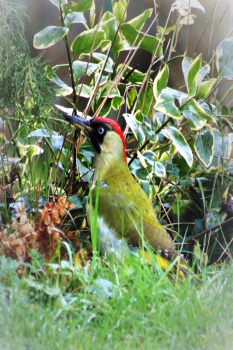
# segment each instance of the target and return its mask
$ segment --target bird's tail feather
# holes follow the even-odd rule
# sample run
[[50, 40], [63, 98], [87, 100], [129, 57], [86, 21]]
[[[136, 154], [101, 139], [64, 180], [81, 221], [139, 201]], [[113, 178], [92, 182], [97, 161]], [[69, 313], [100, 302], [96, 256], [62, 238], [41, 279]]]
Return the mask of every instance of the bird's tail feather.
[[170, 260], [169, 260], [164, 256], [161, 255], [163, 254], [156, 254], [151, 252], [139, 250], [139, 254], [142, 258], [145, 263], [149, 265], [152, 265], [153, 258], [154, 259], [162, 270], [165, 271], [171, 266], [172, 261], [176, 260], [176, 264], [172, 267], [171, 271], [178, 275], [179, 278], [184, 281], [187, 277], [188, 271], [187, 265], [185, 259], [178, 253], [173, 254], [174, 257]]

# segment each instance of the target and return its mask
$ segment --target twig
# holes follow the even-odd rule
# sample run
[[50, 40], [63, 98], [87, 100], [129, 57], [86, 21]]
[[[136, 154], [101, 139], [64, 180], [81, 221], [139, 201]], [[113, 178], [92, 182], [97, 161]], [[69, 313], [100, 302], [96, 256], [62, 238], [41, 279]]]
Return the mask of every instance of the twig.
[[191, 237], [184, 242], [187, 243], [188, 243], [199, 238], [205, 234], [211, 232], [209, 231], [215, 230], [219, 228], [223, 225], [227, 224], [233, 221], [233, 217], [225, 221], [218, 225], [216, 225], [192, 237]]

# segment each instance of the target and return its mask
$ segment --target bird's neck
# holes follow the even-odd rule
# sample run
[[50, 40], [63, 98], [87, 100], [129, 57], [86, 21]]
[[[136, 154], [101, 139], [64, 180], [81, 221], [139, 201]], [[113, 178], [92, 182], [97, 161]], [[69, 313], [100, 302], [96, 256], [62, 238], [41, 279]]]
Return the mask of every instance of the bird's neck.
[[120, 176], [121, 179], [124, 174], [128, 174], [129, 172], [128, 166], [125, 160], [124, 149], [124, 145], [121, 138], [117, 133], [113, 132], [108, 132], [105, 136], [103, 144], [100, 146], [101, 150], [100, 154], [95, 154], [95, 165], [94, 184], [98, 181], [106, 181], [106, 179], [110, 179], [113, 177]]
[[95, 183], [99, 181], [103, 181], [108, 182], [112, 177], [116, 178], [120, 176], [120, 178], [125, 177], [123, 176], [128, 176], [129, 172], [128, 166], [123, 156], [121, 155], [117, 156], [116, 152], [113, 157], [112, 153], [105, 152], [101, 152], [101, 154], [96, 155], [95, 160], [95, 171], [93, 180], [94, 182]]

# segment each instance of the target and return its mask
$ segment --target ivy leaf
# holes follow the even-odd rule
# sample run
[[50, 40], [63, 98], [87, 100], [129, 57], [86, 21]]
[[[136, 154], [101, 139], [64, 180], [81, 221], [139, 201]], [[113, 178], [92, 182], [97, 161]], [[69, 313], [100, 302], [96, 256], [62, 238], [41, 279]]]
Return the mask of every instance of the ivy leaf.
[[[116, 18], [118, 22], [125, 21], [126, 17], [126, 13], [125, 9], [126, 7], [125, 3], [124, 5], [124, 0], [122, 1], [120, 0], [120, 1], [116, 3], [116, 2], [114, 3], [113, 8], [113, 13]], [[124, 14], [124, 10], [125, 12]]]
[[158, 26], [157, 27], [158, 32], [162, 34], [162, 35], [166, 35], [173, 31], [175, 27], [174, 25], [169, 27], [168, 27], [165, 29], [164, 27]]
[[212, 88], [216, 80], [217, 79], [210, 79], [212, 80], [208, 80], [203, 82], [199, 85], [197, 93], [197, 97], [201, 98], [202, 99], [206, 99], [208, 97], [212, 90]]
[[154, 131], [152, 128], [150, 121], [150, 119], [146, 117], [146, 116], [142, 114], [140, 110], [137, 110], [136, 115], [135, 113], [135, 118], [137, 121], [141, 119], [140, 123], [142, 123], [141, 127], [147, 139], [148, 137], [150, 141], [152, 143], [154, 143], [158, 141], [158, 136]]
[[210, 70], [210, 66], [207, 64], [201, 68], [198, 75], [197, 84], [198, 86], [201, 83], [206, 75], [209, 74]]
[[209, 167], [213, 159], [214, 149], [214, 136], [212, 127], [208, 124], [207, 124], [200, 130], [199, 131], [196, 139], [194, 145], [195, 150], [199, 159], [206, 166], [204, 167]]
[[169, 75], [169, 70], [167, 65], [165, 65], [163, 69], [158, 73], [154, 81], [153, 86], [154, 97], [157, 99], [159, 96], [162, 90], [166, 88], [167, 86], [168, 79]]
[[54, 135], [56, 134], [52, 135], [51, 140], [51, 144], [55, 153], [56, 153], [61, 150], [62, 146], [63, 146], [64, 138], [62, 135]]
[[150, 83], [147, 88], [143, 88], [142, 93], [140, 94], [138, 103], [136, 108], [138, 111], [138, 109], [142, 110], [142, 113], [147, 116], [150, 117], [152, 113], [152, 109], [155, 101], [153, 94], [153, 89]]
[[110, 95], [109, 92], [112, 87], [112, 83], [108, 83], [100, 87], [99, 91], [98, 89], [98, 94], [100, 97], [104, 97], [108, 96], [108, 98], [112, 98], [116, 96], [120, 96], [120, 94], [117, 88], [116, 87], [111, 90]]
[[153, 10], [152, 8], [144, 11], [143, 13], [129, 21], [128, 24], [129, 24], [136, 30], [140, 31], [145, 23], [147, 19], [151, 17]]
[[72, 66], [74, 74], [74, 79], [76, 83], [77, 83], [80, 78], [85, 74], [87, 75], [91, 75], [94, 72], [99, 68], [99, 65], [94, 63], [89, 63], [77, 60], [73, 62]]
[[121, 25], [120, 30], [122, 33], [125, 39], [131, 46], [136, 47], [139, 45], [140, 48], [145, 50], [151, 53], [155, 53], [156, 51], [156, 57], [158, 58], [162, 56], [162, 49], [163, 43], [165, 39], [160, 37], [157, 34], [156, 37], [145, 34], [138, 31], [131, 25], [128, 23]]
[[177, 149], [177, 150], [183, 157], [186, 161], [190, 168], [192, 166], [193, 158], [192, 152], [189, 146], [183, 136], [179, 130], [172, 126], [169, 126], [162, 130], [161, 131], [162, 134], [167, 138], [171, 140], [174, 145]]
[[89, 98], [92, 94], [92, 89], [87, 85], [83, 84], [79, 84], [77, 87], [76, 92], [77, 95], [85, 98]]
[[[145, 77], [145, 73], [143, 73], [138, 70], [133, 68], [134, 67], [129, 66], [126, 70], [123, 77], [125, 79], [127, 77], [126, 81], [134, 84], [138, 84], [142, 83]], [[124, 66], [123, 64], [119, 64], [117, 68], [116, 73], [118, 74], [123, 67]], [[129, 72], [130, 72], [130, 75], [128, 77], [127, 76]], [[130, 93], [130, 90], [129, 91]]]
[[197, 82], [198, 76], [201, 66], [202, 59], [202, 55], [200, 54], [192, 63], [189, 69], [187, 76], [187, 86], [189, 97], [194, 97], [196, 93], [197, 86]]
[[52, 81], [60, 88], [58, 89], [56, 89], [56, 96], [66, 96], [72, 94], [73, 90], [73, 89], [64, 83], [54, 72], [51, 67], [48, 67], [47, 69], [47, 73]]
[[158, 97], [155, 105], [154, 108], [158, 111], [162, 113], [175, 119], [181, 119], [181, 115], [179, 110], [176, 106], [174, 100], [174, 98], [168, 89], [166, 88], [165, 90], [164, 88]]
[[111, 101], [111, 105], [114, 110], [119, 110], [120, 106], [125, 102], [124, 98], [120, 96], [117, 96], [113, 97]]
[[47, 129], [38, 129], [32, 132], [27, 136], [28, 138], [33, 137], [48, 137], [52, 136], [48, 133]]
[[218, 71], [219, 74], [223, 77], [227, 79], [232, 79], [233, 77], [233, 37], [231, 37], [221, 42], [217, 48], [216, 55], [216, 64]]
[[67, 0], [48, 0], [59, 9], [60, 9], [60, 4], [67, 4]]
[[148, 150], [143, 153], [143, 156], [146, 162], [153, 168], [153, 172], [154, 172], [156, 176], [161, 177], [165, 177], [166, 173], [166, 171], [164, 165], [160, 162], [156, 161], [156, 157], [154, 152]]
[[[182, 69], [186, 85], [187, 85], [187, 76], [190, 68], [193, 61], [193, 60], [185, 56], [182, 62]], [[204, 78], [210, 71], [210, 67], [207, 63], [206, 65], [200, 68], [198, 75], [197, 82], [197, 86], [201, 83]]]
[[73, 51], [73, 55], [75, 58], [78, 54], [85, 53], [89, 53], [92, 51], [90, 50], [95, 51], [101, 44], [101, 42], [105, 39], [105, 35], [104, 31], [100, 28], [96, 34], [96, 28], [85, 31], [84, 31], [77, 36], [74, 40], [71, 45], [71, 51]]
[[68, 33], [69, 29], [65, 27], [48, 26], [34, 36], [33, 44], [35, 48], [40, 49], [44, 49], [52, 46], [58, 42]]
[[77, 12], [84, 12], [88, 10], [92, 7], [93, 3], [94, 0], [82, 0], [77, 3], [73, 2], [71, 2], [71, 5], [67, 5], [66, 7], [71, 10]]
[[[111, 42], [109, 43], [113, 42], [113, 46], [112, 49], [113, 53], [115, 53], [119, 51], [122, 51], [124, 46], [123, 45], [123, 41], [121, 36], [119, 32], [116, 34], [118, 28], [117, 22], [115, 18], [111, 12], [106, 12], [103, 16], [101, 20], [101, 22], [107, 22], [100, 25], [105, 34], [105, 40]], [[103, 49], [102, 46], [101, 44], [101, 48]], [[113, 41], [114, 39], [114, 43]]]
[[[98, 62], [102, 64], [100, 64], [100, 68], [101, 68], [106, 60], [107, 58], [107, 63], [105, 67], [105, 71], [112, 73], [113, 71], [113, 61], [111, 57], [106, 58], [108, 57], [105, 54], [97, 52], [94, 52], [90, 55]], [[82, 58], [84, 56], [90, 56], [89, 54], [85, 55], [82, 55], [81, 53], [80, 58]]]
[[67, 27], [69, 28], [72, 23], [81, 23], [88, 29], [86, 22], [86, 20], [83, 14], [84, 13], [73, 12], [69, 12], [66, 16], [64, 21]]
[[196, 100], [193, 99], [188, 103], [184, 105], [184, 106], [180, 108], [180, 112], [184, 115], [184, 117], [188, 119], [190, 124], [190, 128], [194, 130], [198, 130], [202, 128], [206, 123], [207, 119], [208, 121], [212, 121], [212, 119], [201, 107]]
[[124, 113], [123, 116], [125, 118], [126, 122], [129, 126], [135, 137], [139, 144], [145, 140], [145, 136], [143, 132], [140, 127], [137, 123], [133, 115], [132, 114]]
[[188, 98], [188, 94], [174, 89], [172, 89], [168, 87], [166, 89], [179, 103], [181, 106]]

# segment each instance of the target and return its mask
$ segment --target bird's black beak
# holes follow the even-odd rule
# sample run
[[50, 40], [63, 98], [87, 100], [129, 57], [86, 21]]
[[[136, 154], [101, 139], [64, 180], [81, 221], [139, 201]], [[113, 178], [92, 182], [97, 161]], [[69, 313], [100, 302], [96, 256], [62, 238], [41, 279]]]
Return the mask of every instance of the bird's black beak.
[[91, 130], [92, 129], [90, 125], [90, 121], [89, 120], [85, 120], [79, 117], [66, 114], [63, 115], [67, 121], [74, 125], [78, 128], [84, 131], [84, 132], [87, 131], [87, 132]]

